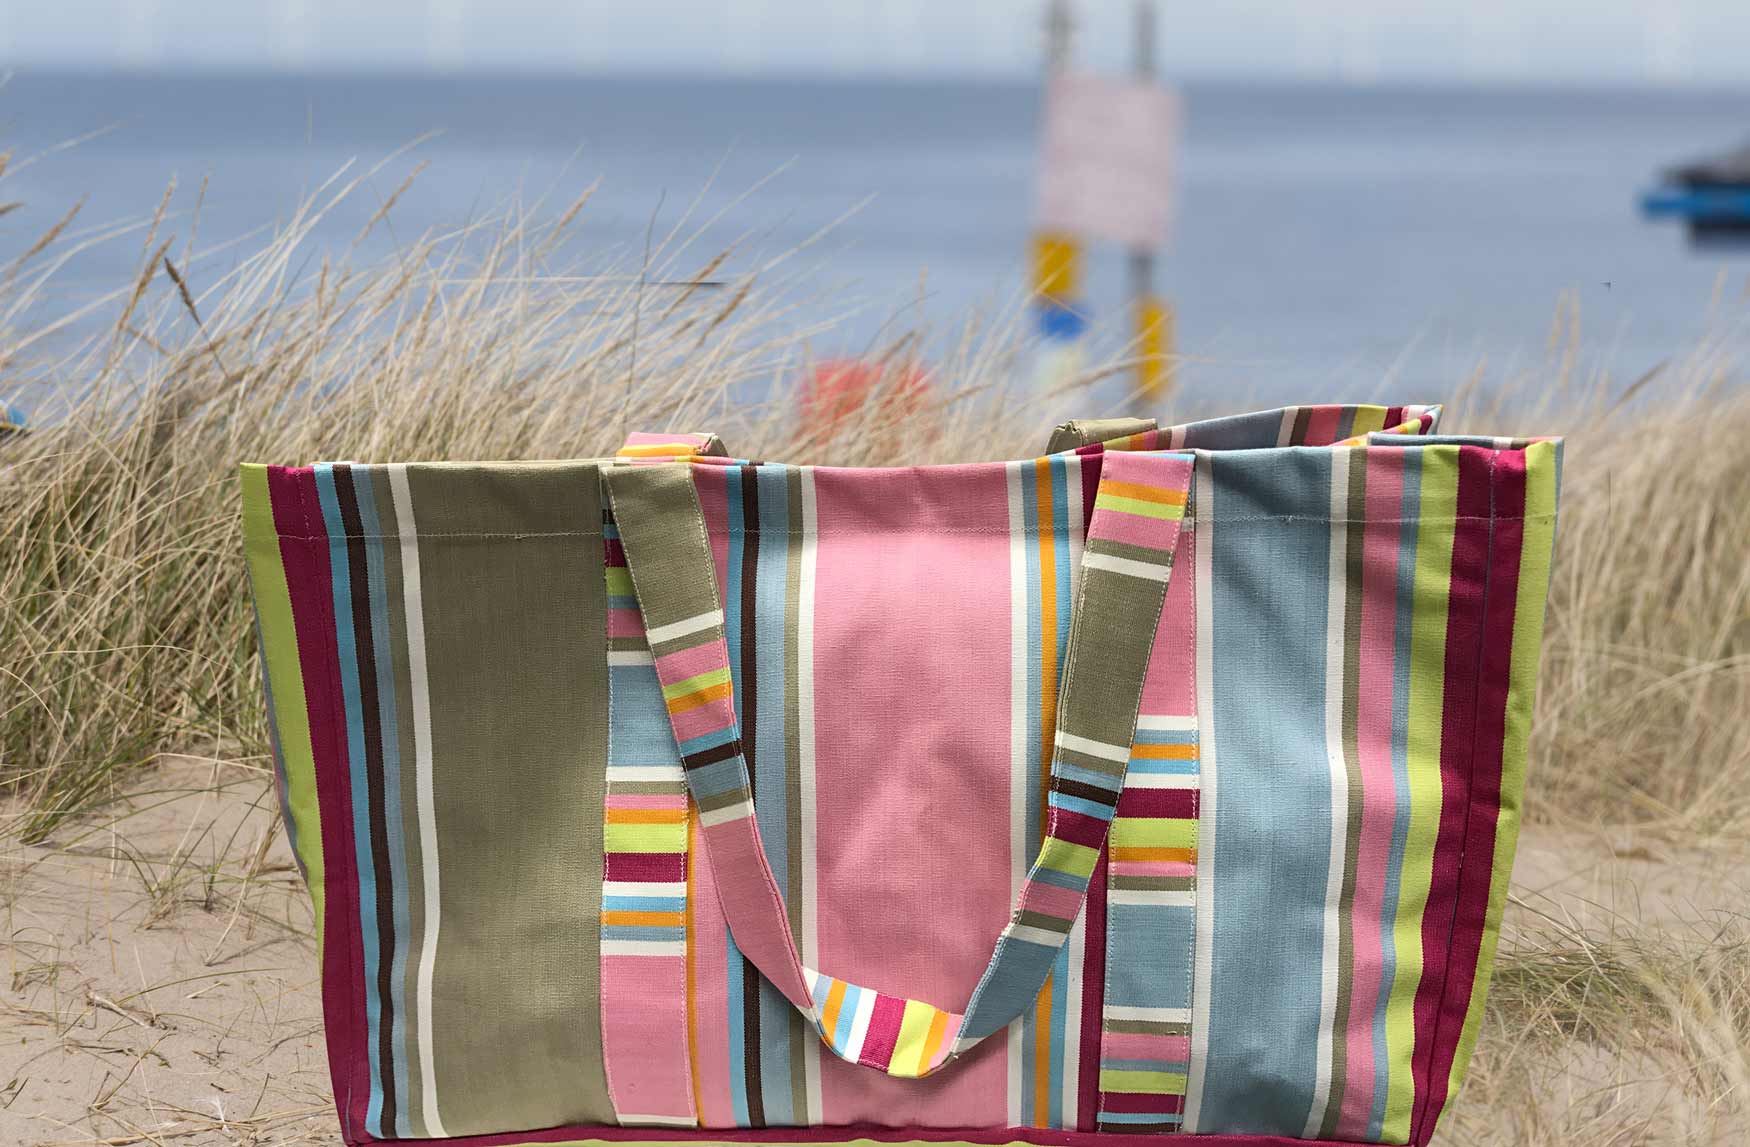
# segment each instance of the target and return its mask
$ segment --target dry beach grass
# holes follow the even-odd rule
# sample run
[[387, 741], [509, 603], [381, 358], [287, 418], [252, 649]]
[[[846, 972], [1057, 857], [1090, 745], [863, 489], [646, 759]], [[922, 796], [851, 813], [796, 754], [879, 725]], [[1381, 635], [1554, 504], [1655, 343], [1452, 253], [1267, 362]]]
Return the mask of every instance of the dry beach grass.
[[[789, 391], [821, 329], [801, 325], [791, 260], [719, 278], [729, 253], [695, 249], [698, 218], [651, 236], [611, 274], [573, 275], [566, 238], [585, 201], [548, 214], [515, 212], [397, 245], [391, 255], [307, 261], [315, 221], [370, 186], [343, 173], [283, 228], [250, 250], [204, 251], [169, 199], [141, 222], [91, 230], [67, 218], [0, 276], [0, 380], [59, 389], [69, 403], [32, 435], [0, 440], [0, 902], [9, 984], [0, 985], [0, 1140], [63, 1144], [329, 1142], [308, 916], [274, 822], [233, 481], [236, 460], [567, 457], [604, 453], [627, 428], [713, 427], [741, 454], [846, 463], [1024, 455], [1038, 451], [1049, 416], [1008, 392], [1020, 350], [1001, 320], [931, 344], [932, 372], [957, 384], [921, 409], [878, 400], [853, 424], [826, 431], [798, 426]], [[1439, 1137], [1444, 1144], [1741, 1142], [1750, 1130], [1750, 834], [1750, 402], [1734, 339], [1698, 344], [1634, 384], [1576, 367], [1568, 317], [1547, 363], [1505, 379], [1481, 372], [1446, 396], [1450, 427], [1564, 432], [1570, 441], [1524, 844], [1485, 1035], [1470, 1083]], [[63, 262], [94, 242], [137, 244], [136, 275], [80, 314], [45, 312], [45, 289]], [[917, 334], [898, 330], [868, 352], [899, 378], [924, 349]], [[387, 227], [393, 192], [366, 228]]]

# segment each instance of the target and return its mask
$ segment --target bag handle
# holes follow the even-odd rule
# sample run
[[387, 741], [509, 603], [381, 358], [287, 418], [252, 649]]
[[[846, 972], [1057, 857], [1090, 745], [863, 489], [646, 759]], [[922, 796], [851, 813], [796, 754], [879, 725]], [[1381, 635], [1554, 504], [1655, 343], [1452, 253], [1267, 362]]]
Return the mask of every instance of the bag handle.
[[[615, 455], [621, 459], [656, 459], [677, 460], [692, 457], [725, 457], [728, 453], [721, 439], [713, 433], [666, 433], [632, 432]], [[1054, 454], [1154, 431], [1158, 427], [1155, 419], [1121, 417], [1116, 418], [1070, 421], [1055, 427], [1050, 437], [1046, 453]]]
[[900, 1077], [926, 1077], [1022, 1014], [1038, 995], [1081, 908], [1127, 772], [1144, 680], [1163, 604], [1192, 472], [1189, 454], [1106, 452], [1083, 553], [1053, 742], [1046, 831], [1004, 931], [964, 1012], [870, 990], [803, 965], [760, 837], [737, 722], [731, 670], [715, 571], [691, 465], [603, 467], [613, 513], [691, 796], [699, 811], [700, 836], [736, 946], [797, 1009], [810, 1018], [823, 1041], [842, 1059]]

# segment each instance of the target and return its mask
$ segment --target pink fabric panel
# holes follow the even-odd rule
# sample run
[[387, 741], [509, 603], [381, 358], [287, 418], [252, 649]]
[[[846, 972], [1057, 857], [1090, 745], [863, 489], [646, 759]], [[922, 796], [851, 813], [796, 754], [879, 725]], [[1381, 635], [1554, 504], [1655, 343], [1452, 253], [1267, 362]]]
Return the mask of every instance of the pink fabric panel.
[[[1011, 901], [1009, 803], [1010, 618], [1007, 478], [1001, 466], [895, 470], [816, 470], [815, 480], [820, 536], [816, 579], [815, 660], [819, 950], [823, 972], [881, 991], [963, 1011], [1008, 918]], [[935, 1077], [898, 1080], [823, 1055], [821, 1065], [823, 1113], [828, 1123], [863, 1122], [884, 1125], [987, 1127], [1006, 1124], [1006, 1041], [994, 1037]]]
[[721, 598], [721, 587], [727, 582], [728, 542], [728, 470], [721, 466], [695, 464], [692, 468], [694, 484], [699, 497], [709, 543], [716, 566], [717, 584]]
[[1155, 715], [1190, 715], [1196, 712], [1195, 689], [1194, 583], [1195, 563], [1193, 530], [1181, 530], [1175, 547], [1172, 572], [1142, 694], [1141, 713]]
[[671, 716], [671, 723], [677, 736], [685, 740], [726, 728], [734, 719], [733, 703], [726, 697]]
[[603, 996], [616, 1000], [615, 1007], [602, 1009], [603, 1039], [606, 1063], [612, 1068], [608, 1081], [616, 1110], [625, 1115], [691, 1117], [689, 1067], [685, 1054], [685, 964], [683, 958], [604, 955], [601, 966]]
[[[1383, 970], [1381, 914], [1396, 800], [1392, 755], [1392, 732], [1395, 632], [1404, 453], [1394, 449], [1353, 451], [1352, 464], [1366, 465], [1365, 509], [1367, 521], [1363, 537], [1358, 695], [1373, 702], [1357, 707], [1357, 760], [1363, 789], [1352, 917], [1353, 958], [1351, 1000], [1346, 1036], [1348, 1063], [1373, 1064], [1373, 1033]], [[1374, 1100], [1374, 1072], [1346, 1072], [1339, 1127], [1364, 1137]]]

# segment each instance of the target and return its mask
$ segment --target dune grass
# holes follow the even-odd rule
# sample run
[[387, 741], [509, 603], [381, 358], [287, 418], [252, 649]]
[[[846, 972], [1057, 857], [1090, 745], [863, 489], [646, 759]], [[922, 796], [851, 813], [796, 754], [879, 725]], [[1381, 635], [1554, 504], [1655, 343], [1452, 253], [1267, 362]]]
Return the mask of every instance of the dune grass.
[[[254, 250], [202, 253], [165, 206], [135, 227], [81, 232], [69, 216], [0, 276], [0, 376], [65, 395], [62, 410], [31, 434], [0, 440], [0, 784], [19, 813], [4, 830], [35, 842], [122, 794], [159, 755], [183, 750], [260, 759], [266, 738], [240, 542], [234, 467], [238, 460], [555, 458], [608, 453], [628, 429], [713, 428], [741, 455], [853, 464], [1033, 455], [1044, 446], [1047, 404], [1014, 389], [1024, 349], [1000, 321], [929, 340], [931, 369], [953, 392], [879, 397], [850, 425], [807, 427], [796, 416], [793, 385], [829, 324], [803, 325], [795, 278], [782, 258], [723, 279], [731, 252], [697, 249], [698, 220], [685, 220], [610, 273], [574, 274], [567, 237], [588, 197], [546, 216], [513, 212], [406, 243], [386, 258], [343, 254], [308, 262], [312, 226], [357, 189], [341, 178]], [[1750, 450], [1750, 391], [1730, 340], [1691, 347], [1636, 384], [1579, 372], [1570, 353], [1511, 379], [1476, 377], [1425, 399], [1449, 401], [1449, 429], [1567, 434], [1567, 468], [1532, 765], [1529, 820], [1559, 827], [1623, 825], [1698, 847], [1736, 849], [1750, 838]], [[1543, 918], [1516, 902], [1479, 1064], [1448, 1141], [1626, 1143], [1728, 1127], [1750, 1107], [1750, 916], [1674, 930], [1623, 917], [1606, 930]], [[135, 275], [82, 313], [44, 314], [43, 289], [70, 253], [95, 241], [138, 243]], [[1638, 1128], [1622, 1118], [1624, 1089], [1652, 1079], [1681, 1099], [1682, 1123]], [[902, 379], [927, 343], [922, 332], [898, 330], [868, 352]], [[1517, 1096], [1541, 1113], [1511, 1130], [1484, 1107], [1491, 1094]], [[1571, 1077], [1605, 1081], [1552, 1116], [1543, 1100]], [[1205, 412], [1209, 396], [1182, 395], [1161, 418]], [[1612, 1066], [1573, 1074], [1575, 1060], [1601, 1056]], [[833, 313], [834, 299], [812, 298], [805, 313]]]

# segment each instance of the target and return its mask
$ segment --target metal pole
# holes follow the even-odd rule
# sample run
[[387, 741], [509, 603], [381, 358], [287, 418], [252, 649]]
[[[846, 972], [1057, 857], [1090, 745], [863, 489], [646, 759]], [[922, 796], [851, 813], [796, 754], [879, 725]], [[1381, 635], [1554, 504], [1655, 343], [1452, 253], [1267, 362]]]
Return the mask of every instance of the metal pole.
[[1048, 74], [1060, 71], [1067, 67], [1071, 57], [1074, 23], [1070, 0], [1050, 0], [1046, 14], [1045, 34], [1046, 38], [1046, 61]]
[[[1163, 350], [1163, 325], [1168, 322], [1163, 309], [1154, 296], [1154, 252], [1147, 246], [1131, 248], [1128, 259], [1129, 285], [1136, 322], [1137, 343], [1141, 360], [1138, 369], [1138, 390], [1145, 398], [1155, 398], [1164, 390], [1165, 370], [1159, 352]], [[1156, 13], [1154, 0], [1134, 0], [1134, 73], [1139, 80], [1153, 80], [1156, 76]]]

